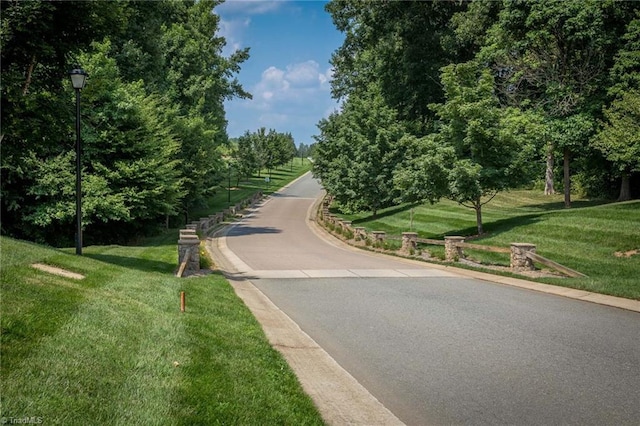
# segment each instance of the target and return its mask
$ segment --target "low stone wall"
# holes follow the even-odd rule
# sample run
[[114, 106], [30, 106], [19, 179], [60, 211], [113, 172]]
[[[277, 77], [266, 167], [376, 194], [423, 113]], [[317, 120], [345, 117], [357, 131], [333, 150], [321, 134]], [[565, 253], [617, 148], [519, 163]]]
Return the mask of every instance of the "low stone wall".
[[258, 203], [263, 199], [263, 193], [259, 190], [254, 196], [223, 211], [192, 222], [179, 231], [178, 250], [178, 263], [179, 267], [186, 261], [185, 269], [181, 271], [180, 276], [184, 276], [199, 271], [200, 267], [200, 256], [199, 249], [200, 239], [198, 235], [209, 235], [216, 227], [224, 222], [227, 217], [234, 217], [247, 207], [252, 207]]
[[[337, 230], [341, 235], [345, 235], [347, 230], [352, 237], [352, 240], [357, 244], [367, 243], [375, 246], [381, 249], [388, 238], [384, 231], [372, 231], [368, 233], [364, 227], [353, 227], [351, 221], [342, 220], [330, 213], [329, 208], [331, 202], [330, 199], [325, 199], [319, 209], [319, 217], [322, 222], [332, 225], [332, 229]], [[536, 249], [536, 245], [525, 243], [512, 243], [510, 251], [510, 267], [515, 271], [535, 270], [535, 267], [531, 258], [527, 256], [527, 253], [535, 253]], [[445, 236], [443, 244], [445, 247], [445, 261], [450, 262], [455, 262], [465, 258], [463, 248], [465, 244], [465, 237], [459, 236]], [[402, 235], [402, 245], [399, 252], [403, 255], [414, 255], [419, 253], [418, 248], [418, 234], [414, 232], [404, 232]], [[506, 249], [503, 248], [497, 248], [501, 253]], [[478, 246], [473, 248], [479, 249], [487, 246]]]

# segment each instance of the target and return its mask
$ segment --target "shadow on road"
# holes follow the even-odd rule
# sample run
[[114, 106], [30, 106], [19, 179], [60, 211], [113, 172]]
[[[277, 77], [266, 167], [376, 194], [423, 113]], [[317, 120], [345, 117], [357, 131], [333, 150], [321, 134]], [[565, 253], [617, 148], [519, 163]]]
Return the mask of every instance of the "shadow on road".
[[258, 227], [243, 225], [236, 225], [227, 235], [227, 237], [233, 237], [246, 235], [263, 234], [275, 234], [283, 232], [281, 229], [273, 227]]

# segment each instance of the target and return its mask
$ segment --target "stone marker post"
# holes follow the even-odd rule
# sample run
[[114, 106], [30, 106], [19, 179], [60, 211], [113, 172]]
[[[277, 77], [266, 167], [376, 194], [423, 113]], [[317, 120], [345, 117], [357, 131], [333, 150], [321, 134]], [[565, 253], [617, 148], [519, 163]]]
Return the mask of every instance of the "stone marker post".
[[461, 236], [444, 236], [445, 244], [445, 260], [449, 262], [453, 262], [459, 259], [463, 258], [463, 252], [462, 248], [457, 246], [458, 243], [464, 243], [465, 238]]
[[536, 247], [534, 244], [524, 243], [511, 243], [510, 267], [515, 270], [534, 270], [535, 268], [532, 259], [526, 256], [528, 252], [535, 253], [536, 251]]
[[414, 232], [402, 232], [402, 252], [409, 254], [414, 253], [417, 249], [417, 242], [418, 234]]

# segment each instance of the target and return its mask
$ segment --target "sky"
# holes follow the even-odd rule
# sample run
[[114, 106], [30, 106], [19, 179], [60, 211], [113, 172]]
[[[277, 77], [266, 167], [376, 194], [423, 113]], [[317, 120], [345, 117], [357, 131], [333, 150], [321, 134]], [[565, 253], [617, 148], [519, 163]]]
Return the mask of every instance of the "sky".
[[329, 61], [332, 53], [341, 46], [344, 38], [343, 34], [336, 30], [329, 14], [323, 9], [327, 1], [309, 0], [229, 0], [214, 9], [221, 19], [219, 35], [225, 37], [227, 45], [222, 53], [227, 56], [236, 49], [250, 48], [250, 58], [241, 65], [241, 70], [237, 77], [244, 89], [253, 95], [253, 100], [234, 99], [225, 103], [228, 137], [239, 137], [247, 131], [254, 132], [260, 128], [273, 129], [281, 133], [291, 133], [297, 146], [302, 143], [309, 145], [314, 142], [313, 135], [320, 134], [316, 124], [338, 107], [337, 101], [331, 98], [330, 85], [332, 70]]

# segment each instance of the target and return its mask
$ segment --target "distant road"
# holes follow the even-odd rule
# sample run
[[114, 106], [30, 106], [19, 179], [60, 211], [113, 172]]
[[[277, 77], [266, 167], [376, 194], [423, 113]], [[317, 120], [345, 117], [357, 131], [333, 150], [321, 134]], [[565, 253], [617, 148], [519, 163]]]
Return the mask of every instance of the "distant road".
[[628, 311], [458, 276], [449, 272], [337, 247], [312, 232], [306, 220], [307, 211], [320, 193], [320, 186], [308, 175], [272, 199], [228, 233], [225, 245], [235, 256], [236, 265], [267, 296], [402, 421], [411, 425], [433, 424], [542, 425], [570, 424], [589, 425], [640, 425], [640, 314]]

